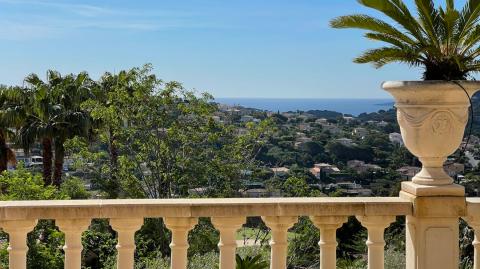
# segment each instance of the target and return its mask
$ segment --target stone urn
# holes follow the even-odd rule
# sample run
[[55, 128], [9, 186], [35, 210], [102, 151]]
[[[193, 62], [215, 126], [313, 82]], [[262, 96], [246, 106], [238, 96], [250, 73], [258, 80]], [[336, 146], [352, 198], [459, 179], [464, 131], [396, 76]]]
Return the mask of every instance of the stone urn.
[[445, 171], [443, 166], [448, 156], [454, 153], [459, 147], [462, 141], [466, 125], [468, 121], [470, 103], [467, 94], [471, 97], [480, 87], [480, 82], [470, 81], [461, 81], [457, 82], [466, 90], [463, 90], [457, 83], [444, 81], [387, 81], [382, 84], [382, 88], [391, 94], [395, 99], [398, 120], [405, 145], [412, 154], [419, 158], [423, 165], [421, 171], [411, 179], [416, 184], [426, 186], [443, 186], [453, 184], [453, 180]]

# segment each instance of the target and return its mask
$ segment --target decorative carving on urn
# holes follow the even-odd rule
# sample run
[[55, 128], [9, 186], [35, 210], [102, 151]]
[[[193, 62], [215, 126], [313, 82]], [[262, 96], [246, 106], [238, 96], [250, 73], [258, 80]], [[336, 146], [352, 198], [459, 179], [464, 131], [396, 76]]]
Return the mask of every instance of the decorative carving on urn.
[[[430, 127], [433, 135], [442, 135], [452, 131], [452, 128], [464, 128], [468, 120], [468, 114], [466, 109], [469, 106], [460, 106], [456, 109], [446, 109], [430, 108], [422, 106], [404, 106], [400, 104], [397, 104], [397, 117], [399, 122], [401, 121], [403, 125], [407, 124], [412, 128], [421, 128], [427, 125]], [[414, 112], [426, 110], [422, 115], [417, 114]], [[409, 108], [411, 109], [413, 113], [409, 114]]]

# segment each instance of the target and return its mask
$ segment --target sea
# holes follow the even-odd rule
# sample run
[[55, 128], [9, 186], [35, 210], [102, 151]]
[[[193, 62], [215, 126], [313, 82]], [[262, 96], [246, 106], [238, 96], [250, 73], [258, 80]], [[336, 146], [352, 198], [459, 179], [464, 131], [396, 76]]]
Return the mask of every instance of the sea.
[[305, 99], [291, 99], [269, 98], [216, 98], [216, 102], [232, 106], [237, 105], [245, 107], [276, 112], [319, 110], [324, 110], [333, 111], [356, 116], [362, 113], [378, 112], [380, 110], [387, 110], [393, 107], [394, 103], [393, 99], [317, 99], [313, 98]]

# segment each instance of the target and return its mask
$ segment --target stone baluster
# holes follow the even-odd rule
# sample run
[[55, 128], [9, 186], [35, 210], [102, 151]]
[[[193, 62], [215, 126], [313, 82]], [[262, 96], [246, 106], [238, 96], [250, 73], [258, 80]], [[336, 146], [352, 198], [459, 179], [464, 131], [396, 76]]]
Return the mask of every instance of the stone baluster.
[[297, 217], [290, 217], [270, 216], [266, 217], [261, 217], [266, 224], [271, 230], [271, 238], [270, 242], [271, 250], [270, 269], [286, 269], [287, 253], [287, 249], [288, 245], [287, 240], [287, 233], [289, 228], [293, 226], [297, 221]]
[[391, 223], [395, 221], [395, 216], [360, 216], [356, 218], [359, 219], [361, 223], [368, 231], [368, 238], [366, 243], [368, 247], [368, 269], [384, 269], [384, 249], [385, 245], [384, 236], [384, 231]]
[[133, 269], [134, 267], [135, 238], [134, 236], [136, 231], [140, 229], [143, 224], [143, 219], [139, 219], [137, 218], [133, 219], [123, 218], [118, 218], [114, 219], [110, 219], [110, 224], [113, 229], [117, 232], [118, 242], [116, 246], [117, 252], [117, 269]]
[[320, 249], [320, 269], [336, 269], [336, 249], [337, 245], [336, 234], [336, 230], [341, 227], [343, 223], [347, 221], [347, 217], [343, 216], [315, 216], [310, 218], [314, 224], [320, 231], [320, 239], [319, 243]]
[[65, 264], [64, 269], [81, 269], [81, 253], [83, 248], [81, 238], [83, 232], [90, 226], [91, 220], [89, 219], [56, 219], [56, 224], [59, 228], [60, 231], [64, 232], [65, 236], [65, 244], [63, 247], [65, 254]]
[[188, 262], [187, 258], [188, 242], [188, 233], [196, 224], [198, 220], [195, 218], [191, 218], [187, 217], [183, 218], [165, 218], [164, 221], [167, 228], [171, 230], [172, 236], [172, 240], [170, 245], [171, 251], [171, 269], [186, 269]]
[[37, 220], [13, 220], [11, 221], [5, 221], [1, 222], [1, 226], [2, 226], [5, 232], [9, 234], [9, 246], [7, 249], [9, 253], [9, 269], [26, 269], [27, 263], [27, 259], [26, 255], [28, 250], [27, 243], [27, 234], [34, 229], [35, 225], [37, 224]]
[[472, 244], [474, 248], [474, 262], [473, 269], [480, 269], [480, 222], [480, 218], [470, 217], [464, 219], [469, 223], [469, 225], [474, 231], [474, 239], [472, 243]]
[[244, 217], [226, 218], [228, 217], [217, 217], [211, 219], [213, 225], [219, 230], [220, 234], [220, 241], [218, 245], [220, 252], [220, 269], [235, 269], [236, 265], [236, 261], [235, 257], [236, 251], [236, 234], [238, 229], [246, 222], [246, 218]]

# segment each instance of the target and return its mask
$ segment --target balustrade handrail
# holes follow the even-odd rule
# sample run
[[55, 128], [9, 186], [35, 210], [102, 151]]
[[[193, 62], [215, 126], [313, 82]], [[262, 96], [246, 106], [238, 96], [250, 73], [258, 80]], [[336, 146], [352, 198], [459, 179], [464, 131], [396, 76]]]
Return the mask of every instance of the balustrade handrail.
[[249, 216], [376, 216], [387, 215], [394, 216], [412, 214], [412, 202], [399, 197], [357, 197], [341, 198], [321, 197], [319, 198], [236, 198], [214, 199], [127, 199], [105, 200], [53, 200], [31, 201], [0, 201], [0, 220], [49, 219], [90, 218], [125, 218], [184, 217], [226, 217]]
[[334, 268], [336, 259], [336, 238], [335, 231], [346, 221], [348, 216], [356, 216], [368, 231], [368, 250], [369, 264], [377, 268], [383, 264], [384, 229], [399, 216], [412, 215], [414, 206], [410, 200], [399, 197], [361, 197], [341, 198], [322, 197], [318, 198], [236, 198], [214, 199], [127, 199], [105, 200], [54, 200], [32, 201], [0, 201], [0, 227], [9, 234], [9, 265], [11, 269], [26, 269], [27, 235], [40, 219], [53, 219], [61, 231], [65, 233], [65, 269], [81, 269], [81, 254], [82, 250], [81, 237], [83, 231], [87, 229], [92, 219], [109, 218], [111, 227], [118, 233], [117, 254], [117, 269], [129, 269], [134, 268], [135, 232], [141, 228], [145, 218], [163, 218], [165, 225], [171, 232], [171, 269], [187, 269], [188, 232], [197, 224], [199, 217], [210, 217], [213, 225], [220, 233], [220, 240], [219, 244], [220, 258], [219, 264], [221, 269], [235, 269], [235, 233], [246, 221], [247, 216], [261, 216], [266, 225], [271, 229], [271, 246], [270, 269], [286, 269], [287, 241], [287, 232], [298, 220], [299, 216], [308, 216], [320, 231], [320, 256], [321, 268]]

